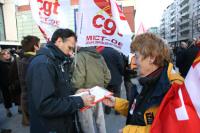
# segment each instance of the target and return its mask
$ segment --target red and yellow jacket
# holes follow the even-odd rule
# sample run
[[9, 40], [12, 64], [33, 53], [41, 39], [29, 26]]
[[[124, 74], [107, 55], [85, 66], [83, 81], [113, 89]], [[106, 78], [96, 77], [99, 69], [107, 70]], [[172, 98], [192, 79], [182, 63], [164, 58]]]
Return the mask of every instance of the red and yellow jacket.
[[[147, 113], [153, 113], [154, 117], [156, 115], [157, 109], [160, 107], [158, 106], [154, 106], [149, 108], [145, 111], [144, 115], [144, 119], [146, 124], [146, 126], [130, 125], [126, 125], [123, 129], [123, 133], [149, 133], [151, 125], [147, 124], [147, 122], [146, 117], [145, 117]], [[125, 100], [126, 99], [117, 98], [115, 99], [116, 103], [114, 107], [114, 109], [122, 115], [124, 116], [128, 116], [129, 101]], [[173, 82], [180, 84], [182, 84], [184, 80], [180, 75], [173, 70], [173, 64], [169, 63], [167, 70], [167, 74], [168, 78], [172, 85]]]

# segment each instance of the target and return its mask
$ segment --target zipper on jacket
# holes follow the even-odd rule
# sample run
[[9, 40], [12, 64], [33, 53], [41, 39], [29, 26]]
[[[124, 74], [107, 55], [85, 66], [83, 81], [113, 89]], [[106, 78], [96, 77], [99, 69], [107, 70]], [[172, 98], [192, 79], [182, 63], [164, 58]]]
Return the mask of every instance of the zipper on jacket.
[[130, 113], [132, 116], [135, 109], [136, 103], [136, 99], [134, 99], [134, 101], [130, 109], [129, 113]]

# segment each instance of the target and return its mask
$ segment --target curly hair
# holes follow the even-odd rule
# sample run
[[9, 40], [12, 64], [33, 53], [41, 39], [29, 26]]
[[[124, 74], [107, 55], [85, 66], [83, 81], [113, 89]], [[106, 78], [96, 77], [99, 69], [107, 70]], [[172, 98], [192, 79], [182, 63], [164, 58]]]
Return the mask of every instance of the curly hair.
[[169, 47], [168, 46], [163, 39], [156, 35], [152, 33], [145, 33], [140, 35], [139, 35], [135, 37], [131, 44], [131, 52], [139, 52], [142, 56], [143, 54], [143, 59], [150, 56], [155, 58], [154, 64], [160, 67], [160, 66], [164, 66], [165, 62], [171, 62], [170, 51]]

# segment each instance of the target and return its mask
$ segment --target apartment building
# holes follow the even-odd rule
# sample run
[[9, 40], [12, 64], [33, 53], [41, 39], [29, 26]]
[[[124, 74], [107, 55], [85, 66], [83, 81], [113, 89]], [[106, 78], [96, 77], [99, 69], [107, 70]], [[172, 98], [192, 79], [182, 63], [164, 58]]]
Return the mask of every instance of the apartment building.
[[174, 0], [174, 2], [166, 8], [163, 14], [163, 16], [161, 20], [160, 31], [160, 35], [168, 41], [168, 42], [173, 43], [184, 41], [191, 41], [193, 37], [197, 38], [200, 37], [200, 0]]
[[159, 34], [159, 28], [157, 27], [151, 27], [146, 31], [152, 33], [153, 33], [157, 35]]
[[125, 16], [126, 16], [126, 18], [130, 26], [132, 32], [134, 33], [135, 31], [135, 18], [136, 8], [135, 10], [136, 4], [136, 0], [116, 0], [117, 2], [121, 7]]

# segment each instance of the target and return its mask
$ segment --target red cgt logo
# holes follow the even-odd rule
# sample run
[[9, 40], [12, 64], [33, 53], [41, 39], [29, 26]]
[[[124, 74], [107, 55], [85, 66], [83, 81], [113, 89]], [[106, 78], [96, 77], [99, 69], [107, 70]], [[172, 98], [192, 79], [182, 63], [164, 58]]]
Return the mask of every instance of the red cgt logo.
[[103, 10], [111, 17], [112, 16], [111, 5], [110, 0], [94, 0], [94, 1], [99, 8]]

